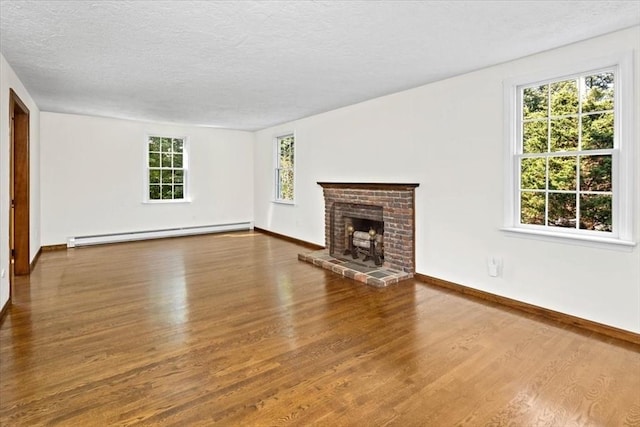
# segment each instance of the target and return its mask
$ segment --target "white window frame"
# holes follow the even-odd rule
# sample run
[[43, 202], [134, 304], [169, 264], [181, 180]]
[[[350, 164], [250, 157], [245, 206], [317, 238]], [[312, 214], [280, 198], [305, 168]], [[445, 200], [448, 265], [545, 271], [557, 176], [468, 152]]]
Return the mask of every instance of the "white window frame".
[[[296, 166], [297, 162], [296, 153], [297, 142], [295, 132], [288, 132], [280, 133], [274, 136], [273, 145], [274, 167], [274, 189], [273, 202], [282, 204], [291, 205], [295, 205], [295, 197], [297, 185], [296, 184]], [[293, 136], [294, 143], [293, 144], [293, 166], [291, 169], [293, 173], [293, 199], [285, 199], [279, 198], [280, 191], [279, 170], [281, 169], [280, 164], [280, 140]]]
[[[503, 231], [516, 235], [549, 241], [560, 241], [574, 244], [615, 248], [635, 246], [634, 233], [634, 207], [636, 202], [634, 188], [635, 124], [633, 52], [625, 52], [585, 61], [507, 80], [504, 83], [505, 143], [505, 175], [504, 220]], [[603, 70], [613, 70], [615, 74], [614, 99], [614, 137], [612, 182], [613, 188], [612, 222], [613, 228], [612, 233], [524, 224], [520, 224], [520, 169], [519, 162], [521, 131], [520, 127], [522, 110], [521, 88], [560, 80]]]
[[[143, 184], [144, 182], [142, 204], [174, 204], [191, 203], [189, 188], [189, 140], [188, 136], [167, 134], [162, 132], [158, 133], [147, 133], [143, 145], [145, 162]], [[183, 199], [151, 199], [149, 196], [150, 187], [149, 176], [150, 169], [149, 164], [149, 139], [152, 137], [156, 137], [178, 139], [182, 139], [183, 143]]]

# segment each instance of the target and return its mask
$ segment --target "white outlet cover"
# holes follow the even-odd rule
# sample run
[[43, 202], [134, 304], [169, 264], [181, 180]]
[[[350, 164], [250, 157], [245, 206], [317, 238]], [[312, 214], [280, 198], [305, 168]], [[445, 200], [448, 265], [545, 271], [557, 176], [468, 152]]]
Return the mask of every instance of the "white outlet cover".
[[493, 277], [497, 277], [499, 275], [498, 266], [497, 264], [489, 264], [488, 267], [489, 276]]
[[502, 262], [501, 258], [497, 257], [493, 256], [495, 257], [489, 257], [487, 260], [488, 275], [491, 277], [497, 277], [500, 275], [500, 271], [502, 263]]

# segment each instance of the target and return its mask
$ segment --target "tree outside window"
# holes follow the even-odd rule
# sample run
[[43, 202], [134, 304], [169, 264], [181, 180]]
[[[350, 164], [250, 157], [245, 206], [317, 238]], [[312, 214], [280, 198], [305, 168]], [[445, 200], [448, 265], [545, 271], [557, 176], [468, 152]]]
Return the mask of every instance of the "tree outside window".
[[181, 200], [185, 199], [185, 186], [186, 182], [185, 175], [186, 170], [185, 159], [186, 152], [184, 138], [175, 138], [156, 136], [148, 136], [148, 199], [151, 201], [174, 200]]
[[293, 134], [288, 135], [282, 136], [276, 138], [276, 159], [277, 163], [276, 170], [276, 199], [280, 201], [294, 201], [294, 147], [295, 139]]
[[523, 87], [520, 92], [522, 109], [520, 117], [520, 151], [517, 155], [520, 175], [519, 188], [520, 223], [526, 225], [567, 228], [607, 233], [613, 230], [613, 202], [614, 106], [615, 74], [609, 70], [538, 85]]

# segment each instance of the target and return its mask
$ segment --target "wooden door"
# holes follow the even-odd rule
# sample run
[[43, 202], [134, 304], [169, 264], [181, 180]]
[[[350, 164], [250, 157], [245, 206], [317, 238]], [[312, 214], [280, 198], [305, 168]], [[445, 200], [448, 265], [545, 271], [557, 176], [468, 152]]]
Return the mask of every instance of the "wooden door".
[[9, 108], [11, 132], [10, 145], [10, 193], [9, 234], [11, 263], [14, 275], [25, 275], [30, 273], [29, 224], [30, 215], [29, 210], [29, 194], [30, 190], [29, 179], [29, 110], [12, 89], [10, 92], [10, 104]]

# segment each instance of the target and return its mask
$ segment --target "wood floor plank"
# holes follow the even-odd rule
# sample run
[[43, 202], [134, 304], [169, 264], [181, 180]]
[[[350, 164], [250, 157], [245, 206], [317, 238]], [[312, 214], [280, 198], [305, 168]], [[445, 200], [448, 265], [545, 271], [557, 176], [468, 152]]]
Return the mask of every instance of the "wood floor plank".
[[163, 425], [316, 426], [640, 426], [640, 346], [580, 330], [411, 280], [383, 289], [369, 287], [297, 260], [297, 253], [308, 249], [261, 233], [235, 233], [109, 245], [43, 253], [31, 276], [16, 278], [12, 304], [0, 328], [0, 425], [125, 426]]

